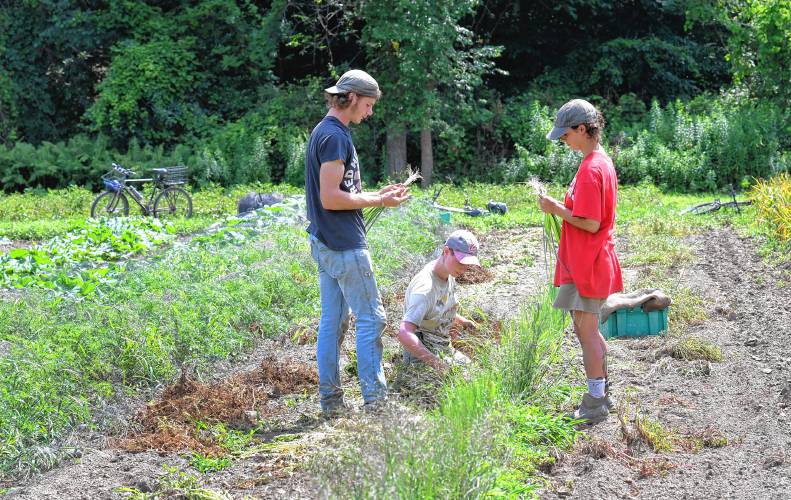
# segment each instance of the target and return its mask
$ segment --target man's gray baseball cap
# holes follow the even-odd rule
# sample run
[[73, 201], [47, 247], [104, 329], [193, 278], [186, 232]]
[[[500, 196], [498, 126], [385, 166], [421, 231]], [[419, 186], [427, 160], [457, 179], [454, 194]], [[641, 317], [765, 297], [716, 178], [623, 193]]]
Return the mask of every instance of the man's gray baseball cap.
[[477, 256], [479, 244], [477, 239], [474, 234], [466, 230], [457, 230], [450, 234], [446, 241], [445, 245], [454, 252], [457, 260], [463, 264], [481, 266]]
[[325, 89], [325, 92], [332, 94], [344, 94], [353, 92], [360, 96], [370, 97], [378, 99], [382, 96], [378, 84], [374, 78], [363, 70], [350, 70], [343, 74], [334, 86]]
[[576, 126], [583, 123], [595, 123], [597, 115], [597, 111], [593, 105], [587, 101], [582, 99], [574, 99], [563, 105], [557, 112], [553, 129], [546, 135], [547, 139], [555, 141], [565, 134], [568, 128]]

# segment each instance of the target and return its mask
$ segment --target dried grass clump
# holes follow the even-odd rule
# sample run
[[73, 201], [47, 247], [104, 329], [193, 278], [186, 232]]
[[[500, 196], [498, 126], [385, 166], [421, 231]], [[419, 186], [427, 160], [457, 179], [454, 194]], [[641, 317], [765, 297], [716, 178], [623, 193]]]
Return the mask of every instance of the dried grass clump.
[[499, 320], [490, 322], [486, 321], [477, 329], [473, 327], [454, 324], [450, 331], [457, 330], [458, 336], [450, 342], [453, 347], [473, 360], [484, 350], [493, 344], [499, 344], [501, 340], [502, 330], [502, 324]]
[[629, 449], [636, 448], [644, 444], [656, 453], [672, 451], [676, 436], [673, 432], [665, 428], [658, 422], [642, 414], [638, 407], [637, 398], [633, 392], [627, 392], [624, 402], [618, 409], [618, 417], [623, 438]]
[[695, 337], [685, 337], [673, 343], [669, 346], [663, 349], [663, 353], [677, 359], [688, 361], [701, 360], [716, 362], [720, 362], [724, 359], [720, 348], [712, 343]]
[[455, 281], [460, 284], [476, 284], [491, 281], [494, 277], [492, 271], [486, 268], [478, 266], [471, 266], [462, 274]]
[[633, 456], [629, 449], [621, 450], [612, 443], [600, 438], [594, 437], [584, 441], [579, 445], [578, 452], [596, 459], [602, 459], [607, 458], [619, 461], [626, 466], [637, 471], [640, 478], [644, 478], [659, 475], [664, 475], [677, 466], [669, 460], [661, 457], [656, 457], [644, 459]]
[[259, 368], [213, 384], [205, 384], [195, 380], [184, 369], [176, 383], [165, 389], [157, 401], [148, 405], [138, 419], [143, 431], [115, 442], [118, 447], [131, 451], [157, 450], [162, 451], [176, 451], [193, 450], [208, 456], [221, 454], [222, 450], [216, 443], [211, 433], [201, 433], [196, 430], [196, 422], [202, 422], [210, 424], [221, 423], [230, 428], [250, 430], [255, 427], [260, 416], [271, 412], [266, 405], [268, 401], [283, 394], [298, 393], [317, 385], [318, 377], [315, 368], [307, 365], [268, 358], [263, 360]]

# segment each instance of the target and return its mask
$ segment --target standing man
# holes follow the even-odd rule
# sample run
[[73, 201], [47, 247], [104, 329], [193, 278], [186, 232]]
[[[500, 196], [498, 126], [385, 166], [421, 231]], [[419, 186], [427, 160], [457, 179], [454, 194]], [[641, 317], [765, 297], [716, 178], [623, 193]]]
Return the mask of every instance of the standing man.
[[369, 74], [360, 70], [352, 70], [343, 74], [334, 86], [324, 90], [329, 109], [326, 115], [313, 130], [307, 144], [305, 166], [307, 213], [310, 223], [307, 229], [312, 255], [318, 266], [321, 309], [317, 346], [317, 358], [321, 407], [323, 414], [334, 414], [344, 409], [339, 366], [340, 349], [349, 320], [350, 307], [356, 318], [356, 342], [358, 373], [365, 407], [370, 408], [387, 396], [387, 388], [381, 361], [383, 348], [381, 337], [386, 318], [374, 276], [371, 258], [367, 246], [362, 208], [379, 206], [395, 207], [409, 199], [408, 189], [400, 184], [386, 186], [377, 192], [363, 192], [357, 154], [353, 143], [349, 124], [358, 124], [373, 114], [373, 107], [381, 96], [378, 84]]
[[441, 256], [428, 264], [412, 278], [405, 294], [404, 314], [399, 330], [398, 339], [404, 349], [404, 360], [408, 363], [419, 361], [429, 365], [438, 371], [444, 372], [453, 364], [466, 364], [471, 361], [464, 354], [454, 350], [451, 346], [451, 339], [454, 338], [453, 327], [454, 323], [464, 326], [477, 327], [476, 323], [462, 316], [457, 313], [458, 304], [455, 297], [455, 279], [462, 274], [471, 266], [481, 266], [477, 256], [479, 245], [477, 239], [470, 231], [458, 230], [450, 234], [443, 246]]

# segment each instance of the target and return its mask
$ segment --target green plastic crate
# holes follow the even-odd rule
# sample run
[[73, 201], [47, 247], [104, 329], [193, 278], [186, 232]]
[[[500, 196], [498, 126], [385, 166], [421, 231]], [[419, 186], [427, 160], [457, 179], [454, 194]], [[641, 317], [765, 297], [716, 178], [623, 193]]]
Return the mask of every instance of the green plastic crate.
[[622, 337], [633, 337], [649, 335], [656, 335], [667, 329], [668, 321], [668, 308], [656, 311], [644, 312], [642, 306], [634, 308], [618, 310], [612, 313], [604, 323], [599, 322], [599, 328], [605, 338]]

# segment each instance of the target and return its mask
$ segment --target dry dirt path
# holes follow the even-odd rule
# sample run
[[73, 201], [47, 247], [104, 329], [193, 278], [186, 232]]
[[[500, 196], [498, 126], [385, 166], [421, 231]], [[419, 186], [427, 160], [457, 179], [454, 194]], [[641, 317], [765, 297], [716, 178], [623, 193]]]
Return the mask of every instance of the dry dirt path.
[[[659, 455], [637, 450], [637, 459], [659, 458], [671, 468], [664, 476], [641, 477], [637, 466], [617, 457], [581, 451], [564, 456], [547, 475], [548, 485], [541, 496], [583, 498], [787, 498], [791, 474], [791, 321], [788, 270], [774, 269], [760, 262], [749, 240], [741, 240], [727, 229], [696, 237], [690, 243], [699, 254], [698, 262], [673, 272], [707, 299], [709, 319], [691, 330], [723, 348], [723, 363], [684, 362], [665, 357], [654, 359], [666, 339], [620, 340], [612, 341], [612, 366], [616, 395], [633, 386], [640, 409], [671, 428], [698, 430], [712, 426], [729, 438], [729, 445], [693, 453], [676, 451]], [[267, 417], [262, 439], [278, 444], [235, 462], [230, 468], [200, 477], [202, 485], [235, 498], [318, 498], [316, 481], [300, 467], [311, 457], [319, 456], [325, 442], [352, 427], [355, 419], [365, 418], [357, 409], [361, 403], [357, 382], [348, 374], [344, 384], [354, 409], [348, 419], [326, 422], [317, 418], [318, 402], [313, 390], [281, 395], [271, 388], [277, 381], [264, 380], [262, 387], [270, 398], [262, 408]], [[124, 498], [116, 489], [124, 485], [145, 491], [160, 488], [165, 465], [199, 476], [190, 466], [188, 455], [172, 452], [130, 452], [108, 445], [107, 435], [82, 435], [77, 458], [10, 490], [10, 499]], [[460, 301], [470, 310], [480, 309], [494, 320], [511, 318], [536, 293], [545, 276], [539, 230], [494, 232], [481, 238], [482, 253], [492, 261], [493, 280], [460, 286]], [[236, 374], [258, 373], [272, 354], [290, 365], [308, 367], [315, 365], [314, 345], [309, 340], [302, 345], [298, 328], [292, 336], [260, 341], [244, 363], [218, 368], [216, 380], [224, 383]], [[607, 422], [585, 431], [596, 442], [609, 443], [611, 451], [625, 449], [615, 415]], [[135, 426], [124, 423], [134, 416], [128, 401], [118, 413], [112, 437], [121, 437]], [[394, 337], [385, 337], [385, 364], [389, 375], [401, 356]], [[387, 303], [390, 333], [398, 322], [398, 293]], [[344, 344], [347, 355], [354, 347], [351, 334]], [[416, 262], [404, 279], [421, 264]]]
[[[671, 271], [688, 286], [706, 299], [707, 320], [690, 328], [689, 332], [722, 348], [723, 362], [683, 361], [657, 355], [669, 339], [617, 340], [611, 342], [612, 366], [616, 395], [623, 397], [626, 387], [634, 388], [637, 408], [667, 428], [681, 433], [708, 430], [723, 435], [729, 440], [725, 447], [703, 449], [697, 452], [679, 450], [657, 454], [632, 446], [634, 461], [619, 453], [627, 451], [617, 417], [590, 429], [591, 444], [563, 458], [548, 476], [552, 486], [543, 492], [542, 497], [663, 499], [702, 498], [791, 499], [791, 287], [789, 267], [779, 268], [764, 264], [756, 254], [753, 241], [740, 238], [728, 228], [692, 237], [688, 242], [699, 258], [686, 268]], [[665, 473], [643, 477], [639, 468], [650, 463], [670, 469]]]

